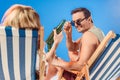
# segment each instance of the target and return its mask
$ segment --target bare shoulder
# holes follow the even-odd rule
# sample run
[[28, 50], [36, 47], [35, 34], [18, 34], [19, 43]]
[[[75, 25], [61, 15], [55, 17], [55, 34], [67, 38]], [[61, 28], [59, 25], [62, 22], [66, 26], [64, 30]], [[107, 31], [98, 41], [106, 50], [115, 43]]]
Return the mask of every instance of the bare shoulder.
[[96, 36], [94, 36], [96, 35], [91, 32], [87, 31], [88, 32], [83, 33], [82, 40], [81, 38], [82, 42], [94, 44], [98, 43], [98, 40]]

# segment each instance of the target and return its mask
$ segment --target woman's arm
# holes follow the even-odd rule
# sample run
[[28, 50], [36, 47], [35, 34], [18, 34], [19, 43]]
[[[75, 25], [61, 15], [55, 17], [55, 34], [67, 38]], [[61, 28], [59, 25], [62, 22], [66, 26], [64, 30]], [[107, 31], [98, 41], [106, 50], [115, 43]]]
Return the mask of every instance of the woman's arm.
[[55, 55], [55, 52], [59, 43], [61, 42], [63, 37], [62, 33], [61, 31], [58, 35], [56, 32], [56, 30], [54, 30], [54, 42], [52, 47], [48, 53], [46, 55], [46, 61], [51, 62], [51, 61]]

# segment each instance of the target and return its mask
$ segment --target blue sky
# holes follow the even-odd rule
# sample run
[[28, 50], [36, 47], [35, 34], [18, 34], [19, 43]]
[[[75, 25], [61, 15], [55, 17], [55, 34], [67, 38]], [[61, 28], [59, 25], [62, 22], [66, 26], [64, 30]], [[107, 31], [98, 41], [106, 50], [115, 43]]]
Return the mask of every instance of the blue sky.
[[[108, 31], [112, 30], [116, 33], [120, 33], [120, 0], [0, 0], [0, 19], [1, 19], [4, 13], [11, 5], [16, 4], [22, 4], [31, 6], [37, 11], [40, 16], [41, 23], [44, 28], [44, 40], [46, 40], [48, 36], [51, 32], [53, 29], [55, 27], [60, 23], [62, 19], [71, 20], [71, 17], [70, 13], [74, 8], [81, 7], [85, 7], [87, 8], [91, 11], [93, 20], [95, 25], [101, 29], [102, 29], [105, 34], [107, 34]], [[69, 61], [68, 54], [67, 55], [67, 50], [65, 42], [65, 35], [63, 32], [64, 37], [62, 41], [58, 47], [57, 50], [57, 55], [63, 59], [67, 61]], [[73, 28], [73, 40], [75, 40], [82, 35], [80, 34], [82, 33], [77, 33], [77, 32], [75, 28]]]

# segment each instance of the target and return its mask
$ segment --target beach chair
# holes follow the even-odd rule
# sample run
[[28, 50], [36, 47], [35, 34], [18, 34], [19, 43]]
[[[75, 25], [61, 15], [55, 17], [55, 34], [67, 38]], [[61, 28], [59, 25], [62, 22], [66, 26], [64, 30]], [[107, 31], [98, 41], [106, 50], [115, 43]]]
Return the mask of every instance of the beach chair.
[[[24, 29], [16, 28], [8, 26], [9, 27], [1, 26], [0, 27], [0, 80], [35, 80], [36, 78], [35, 72], [36, 70], [36, 56], [38, 52], [39, 54], [39, 56], [42, 57], [43, 51], [43, 35], [44, 30], [42, 26], [39, 30], [37, 29]], [[39, 80], [43, 80], [41, 76]], [[42, 76], [43, 75], [40, 71], [40, 75]], [[41, 65], [43, 64], [39, 63], [40, 66], [43, 66]]]
[[[81, 70], [82, 71], [69, 71], [74, 73], [77, 74], [77, 76], [75, 80], [113, 80], [120, 79], [120, 34], [115, 34], [114, 32], [110, 31], [103, 40], [100, 44], [96, 50], [93, 54], [88, 61], [89, 62], [86, 62]], [[60, 73], [59, 71], [59, 77], [60, 75], [59, 80], [60, 80], [60, 79], [62, 75], [63, 69]]]

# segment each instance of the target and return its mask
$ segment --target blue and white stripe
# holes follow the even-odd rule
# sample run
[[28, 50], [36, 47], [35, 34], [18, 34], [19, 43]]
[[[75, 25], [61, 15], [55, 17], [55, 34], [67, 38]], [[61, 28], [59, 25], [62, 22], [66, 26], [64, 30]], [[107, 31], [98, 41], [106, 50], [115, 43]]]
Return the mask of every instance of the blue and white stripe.
[[113, 77], [120, 76], [120, 35], [117, 34], [117, 37], [115, 39], [111, 40], [110, 44], [107, 46], [105, 50], [102, 54], [93, 65], [91, 69], [90, 70], [90, 76], [91, 80], [111, 80]]
[[0, 80], [35, 80], [35, 69], [36, 59], [37, 47], [38, 31], [36, 30], [19, 29], [10, 27], [6, 27], [2, 26], [0, 28]]

